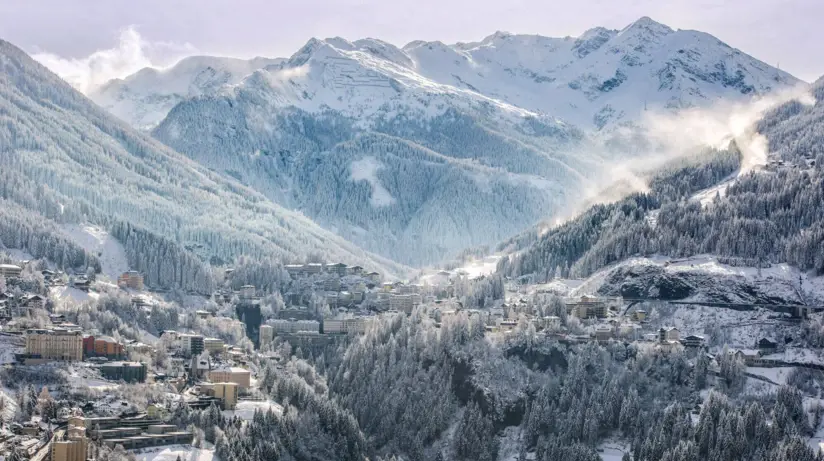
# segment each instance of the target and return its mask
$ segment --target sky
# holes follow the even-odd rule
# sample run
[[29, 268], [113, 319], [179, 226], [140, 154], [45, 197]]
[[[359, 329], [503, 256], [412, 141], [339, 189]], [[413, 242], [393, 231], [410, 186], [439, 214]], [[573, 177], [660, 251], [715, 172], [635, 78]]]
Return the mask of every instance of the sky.
[[576, 36], [595, 26], [620, 29], [644, 15], [675, 28], [694, 29], [713, 34], [730, 45], [810, 82], [824, 74], [824, 28], [820, 27], [824, 12], [823, 0], [564, 0], [367, 0], [0, 0], [0, 38], [19, 46], [62, 75], [74, 75], [91, 85], [130, 74], [145, 66], [165, 67], [190, 54], [205, 54], [244, 57], [289, 57], [311, 37], [378, 38], [400, 46], [414, 40], [439, 40], [443, 42], [476, 41], [498, 30], [552, 36]]

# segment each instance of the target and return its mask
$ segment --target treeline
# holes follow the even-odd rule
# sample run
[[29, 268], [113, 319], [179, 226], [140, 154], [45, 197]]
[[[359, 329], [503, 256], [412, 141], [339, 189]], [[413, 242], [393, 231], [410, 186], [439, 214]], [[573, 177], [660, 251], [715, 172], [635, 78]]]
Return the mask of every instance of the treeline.
[[99, 272], [101, 268], [98, 258], [64, 236], [61, 231], [55, 223], [4, 199], [0, 199], [0, 247], [24, 250], [35, 258], [49, 260], [62, 270], [75, 269], [85, 274], [88, 267], [93, 268], [95, 272]]
[[758, 124], [758, 128], [768, 139], [774, 164], [765, 171], [755, 171], [741, 176], [702, 204], [691, 196], [697, 191], [718, 182], [736, 169], [727, 152], [702, 166], [687, 168], [675, 174], [664, 174], [651, 182], [651, 193], [634, 195], [614, 204], [594, 206], [577, 218], [538, 237], [525, 251], [501, 262], [500, 270], [511, 276], [534, 274], [542, 277], [561, 276], [587, 276], [599, 268], [631, 256], [657, 254], [679, 257], [705, 253], [763, 264], [785, 262], [802, 269], [824, 274], [824, 130], [824, 81], [813, 89], [818, 102], [810, 107], [792, 101], [768, 113]]
[[210, 268], [195, 255], [183, 249], [175, 243], [139, 227], [127, 223], [119, 222], [112, 226], [111, 233], [124, 247], [131, 268], [143, 274], [145, 284], [153, 288], [172, 289], [180, 289], [206, 295], [210, 295], [214, 290], [213, 278]]
[[[742, 398], [744, 364], [732, 354], [721, 359], [719, 377], [712, 378], [710, 361], [704, 354], [691, 358], [682, 352], [663, 354], [624, 344], [568, 346], [518, 330], [505, 343], [494, 343], [485, 338], [483, 321], [464, 312], [444, 320], [438, 329], [421, 309], [409, 317], [402, 315], [377, 320], [372, 329], [342, 350], [326, 349], [307, 363], [296, 358], [280, 369], [265, 365], [260, 379], [262, 390], [284, 406], [283, 413], [258, 413], [249, 425], [236, 426], [229, 424], [214, 432], [219, 457], [229, 460], [296, 459], [385, 459], [478, 461], [500, 459], [505, 428], [516, 427], [521, 435], [506, 448], [518, 450], [517, 459], [599, 461], [598, 445], [606, 438], [618, 436], [629, 443], [625, 461], [679, 461], [718, 460], [821, 461], [821, 456], [803, 441], [813, 432], [798, 388], [783, 386], [774, 394]], [[714, 381], [714, 387], [703, 400], [701, 395]]]
[[[687, 252], [687, 242], [682, 243], [677, 239], [681, 229], [666, 226], [671, 222], [661, 218], [664, 213], [672, 211], [672, 207], [688, 207], [692, 205], [686, 201], [691, 194], [711, 186], [732, 174], [738, 169], [740, 156], [736, 148], [728, 150], [707, 152], [703, 157], [705, 163], [684, 165], [660, 173], [650, 180], [650, 192], [633, 194], [615, 203], [595, 205], [576, 218], [550, 230], [540, 237], [535, 234], [508, 242], [510, 250], [522, 248], [527, 245], [525, 249], [499, 262], [499, 268], [505, 275], [516, 276], [528, 274], [537, 274], [547, 279], [554, 277], [585, 276], [606, 265], [637, 254], [649, 254], [657, 252], [677, 254]], [[654, 226], [649, 219], [653, 211], [658, 212], [658, 223]], [[696, 224], [692, 221], [685, 223], [675, 218], [675, 224]]]

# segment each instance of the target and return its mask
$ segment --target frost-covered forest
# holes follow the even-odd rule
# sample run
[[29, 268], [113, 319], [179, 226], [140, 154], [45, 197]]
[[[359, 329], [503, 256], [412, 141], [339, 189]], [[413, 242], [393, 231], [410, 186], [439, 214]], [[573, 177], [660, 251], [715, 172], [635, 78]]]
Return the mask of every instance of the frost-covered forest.
[[[526, 118], [513, 126], [486, 114], [450, 108], [438, 116], [423, 118], [402, 111], [381, 117], [366, 129], [358, 120], [330, 110], [315, 115], [295, 108], [271, 108], [259, 93], [271, 90], [245, 87], [234, 94], [196, 98], [178, 105], [153, 132], [154, 137], [206, 166], [237, 179], [283, 205], [304, 211], [309, 217], [363, 247], [406, 264], [423, 265], [438, 262], [470, 246], [494, 244], [534, 224], [570, 199], [571, 191], [592, 168], [591, 157], [569, 152], [583, 134], [572, 128], [547, 124], [542, 120]], [[366, 161], [377, 166], [368, 180], [358, 180], [358, 166]], [[376, 200], [376, 183], [387, 197], [385, 201]]]
[[[232, 262], [240, 253], [259, 258], [269, 257], [286, 260], [297, 259], [309, 252], [320, 252], [329, 259], [357, 263], [391, 273], [404, 271], [403, 267], [368, 253], [321, 228], [300, 214], [285, 210], [258, 194], [207, 170], [115, 119], [11, 44], [0, 41], [0, 197], [57, 224], [90, 222], [108, 228], [122, 222], [144, 229], [181, 247], [199, 247], [202, 261], [209, 264], [214, 256], [219, 261]], [[30, 253], [40, 252], [30, 242], [19, 240], [2, 244], [23, 243]], [[159, 260], [167, 256], [157, 252], [144, 258]], [[162, 251], [163, 245], [149, 245], [145, 251]], [[55, 229], [53, 224], [43, 224], [43, 229]]]
[[704, 165], [690, 166], [660, 174], [651, 181], [649, 193], [633, 195], [615, 203], [593, 207], [578, 217], [537, 237], [537, 230], [509, 241], [502, 248], [524, 248], [523, 252], [502, 261], [500, 269], [509, 275], [540, 274], [547, 276], [585, 276], [609, 264], [634, 255], [660, 254], [679, 257], [705, 253], [766, 262], [785, 262], [803, 269], [824, 273], [824, 140], [824, 82], [820, 81], [813, 86], [817, 103], [810, 108], [793, 101], [773, 110], [758, 124], [758, 129], [769, 141], [773, 162], [765, 171], [755, 171], [739, 176], [705, 205], [692, 197], [695, 192], [713, 185], [734, 172], [737, 167], [735, 149], [721, 153]]
[[754, 399], [740, 397], [744, 365], [731, 355], [721, 360], [717, 379], [709, 374], [710, 363], [705, 355], [689, 357], [683, 353], [663, 354], [626, 344], [567, 346], [548, 339], [538, 339], [526, 329], [517, 331], [501, 344], [484, 339], [483, 322], [464, 313], [444, 321], [440, 329], [422, 310], [409, 317], [401, 315], [382, 319], [362, 337], [351, 340], [350, 345], [316, 354], [301, 352], [284, 366], [264, 365], [260, 380], [262, 391], [283, 407], [282, 412], [257, 412], [251, 422], [242, 425], [213, 409], [193, 413], [182, 406], [174, 418], [176, 423], [192, 423], [204, 431], [204, 441], [213, 442], [220, 460], [357, 460], [361, 459], [456, 460], [499, 460], [505, 434], [515, 434], [506, 447], [516, 459], [600, 461], [597, 445], [607, 438], [627, 440], [627, 459], [642, 461], [753, 460], [786, 461], [817, 461], [821, 458], [804, 442], [811, 429], [799, 389], [790, 385]]

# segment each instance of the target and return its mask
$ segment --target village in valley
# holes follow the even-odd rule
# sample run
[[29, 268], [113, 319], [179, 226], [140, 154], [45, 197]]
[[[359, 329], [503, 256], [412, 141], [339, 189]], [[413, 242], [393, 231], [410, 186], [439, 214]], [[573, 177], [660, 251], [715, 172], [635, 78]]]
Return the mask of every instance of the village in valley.
[[[564, 343], [631, 343], [658, 355], [682, 352], [708, 361], [710, 374], [720, 374], [724, 357], [733, 356], [748, 365], [747, 375], [764, 383], [779, 384], [772, 369], [794, 366], [824, 368], [817, 358], [806, 362], [791, 353], [795, 339], [779, 326], [796, 327], [809, 312], [779, 313], [763, 310], [740, 311], [694, 306], [673, 307], [662, 303], [564, 292], [550, 286], [521, 285], [494, 274], [470, 274], [460, 269], [435, 271], [410, 282], [384, 280], [381, 274], [340, 263], [307, 263], [281, 266], [288, 283], [281, 292], [267, 292], [249, 284], [231, 287], [231, 269], [226, 270], [227, 281], [209, 297], [186, 295], [175, 300], [146, 286], [140, 272], [127, 270], [114, 280], [98, 280], [93, 272], [71, 275], [49, 269], [42, 261], [21, 261], [0, 265], [3, 289], [0, 293], [0, 345], [3, 349], [0, 445], [16, 460], [82, 461], [96, 456], [91, 450], [124, 450], [138, 453], [187, 447], [206, 448], [203, 436], [185, 425], [181, 412], [215, 407], [227, 417], [248, 420], [258, 410], [281, 409], [257, 388], [287, 363], [292, 355], [310, 355], [358, 337], [380, 316], [426, 314], [437, 327], [446, 322], [462, 321], [482, 329], [487, 340], [505, 342], [515, 337]], [[108, 314], [97, 312], [94, 322], [85, 303], [92, 301], [126, 310], [137, 319], [130, 336], [103, 334]], [[741, 324], [738, 335], [717, 329], [722, 328]], [[16, 377], [30, 384], [14, 389]], [[173, 317], [160, 322], [165, 312]]]

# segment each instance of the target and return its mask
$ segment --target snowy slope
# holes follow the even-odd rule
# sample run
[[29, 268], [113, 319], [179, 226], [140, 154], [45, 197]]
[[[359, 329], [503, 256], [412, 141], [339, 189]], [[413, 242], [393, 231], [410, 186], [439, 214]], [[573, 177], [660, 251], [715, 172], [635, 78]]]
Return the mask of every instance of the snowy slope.
[[[286, 209], [230, 179], [209, 170], [130, 127], [97, 106], [15, 46], [0, 40], [0, 113], [4, 113], [4, 122], [0, 128], [3, 150], [3, 166], [0, 170], [0, 182], [15, 185], [3, 198], [42, 217], [43, 222], [114, 224], [125, 223], [174, 241], [201, 245], [205, 253], [229, 261], [240, 255], [294, 260], [312, 251], [324, 253], [326, 258], [366, 266], [388, 273], [404, 272], [405, 268], [369, 253], [322, 228], [303, 215]], [[96, 230], [84, 232], [83, 240], [103, 249], [113, 242]], [[122, 254], [108, 261], [106, 269], [112, 275], [123, 268]]]
[[258, 58], [247, 60], [224, 57], [202, 56], [195, 56], [185, 58], [172, 67], [165, 69], [146, 68], [123, 79], [116, 79], [97, 89], [88, 95], [92, 100], [126, 122], [139, 129], [150, 129], [157, 125], [176, 104], [188, 98], [218, 92], [224, 87], [236, 84], [255, 70], [278, 64], [281, 60], [276, 59]]
[[116, 282], [118, 277], [123, 273], [129, 270], [126, 253], [122, 245], [106, 231], [98, 226], [68, 224], [62, 226], [65, 233], [70, 239], [86, 250], [98, 256], [100, 260], [102, 268], [101, 276], [111, 282]]

